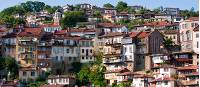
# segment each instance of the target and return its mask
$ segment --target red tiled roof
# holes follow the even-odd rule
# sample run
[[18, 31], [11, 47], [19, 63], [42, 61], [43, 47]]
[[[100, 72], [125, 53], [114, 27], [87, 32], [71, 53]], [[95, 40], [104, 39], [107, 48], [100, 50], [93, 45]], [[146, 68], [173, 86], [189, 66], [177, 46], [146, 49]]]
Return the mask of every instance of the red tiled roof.
[[127, 68], [123, 68], [121, 69], [117, 69], [109, 71], [104, 72], [106, 73], [121, 73], [126, 72], [130, 72]]
[[150, 32], [146, 32], [142, 31], [138, 36], [138, 38], [144, 38], [150, 35]]
[[178, 67], [177, 66], [177, 70], [195, 70], [199, 68], [197, 65], [188, 65], [190, 66]]
[[103, 37], [111, 37], [118, 36], [122, 36], [124, 34], [120, 32], [110, 32], [112, 33], [108, 33], [102, 36]]
[[198, 21], [199, 21], [199, 17], [191, 17], [186, 20]]
[[159, 78], [155, 79], [152, 81], [150, 82], [152, 82], [165, 81], [174, 81], [176, 79], [168, 77], [162, 77], [164, 78]]
[[197, 25], [193, 30], [194, 32], [199, 31], [199, 25]]
[[17, 35], [20, 36], [37, 36], [41, 35], [42, 31], [42, 29], [40, 28], [25, 28], [24, 31], [21, 32]]
[[112, 23], [98, 23], [97, 26], [101, 28], [119, 28], [123, 27], [123, 25], [119, 25]]
[[67, 32], [67, 30], [61, 30], [60, 31], [56, 31], [55, 30], [54, 35], [65, 35]]
[[68, 30], [71, 32], [96, 32], [95, 29], [72, 29]]
[[152, 22], [148, 23], [148, 22], [142, 25], [147, 26], [154, 26], [158, 27], [163, 26], [169, 26], [173, 25], [169, 22], [165, 21], [162, 21], [158, 22]]
[[140, 33], [138, 32], [131, 32], [130, 31], [129, 36], [133, 38], [134, 37], [135, 37]]

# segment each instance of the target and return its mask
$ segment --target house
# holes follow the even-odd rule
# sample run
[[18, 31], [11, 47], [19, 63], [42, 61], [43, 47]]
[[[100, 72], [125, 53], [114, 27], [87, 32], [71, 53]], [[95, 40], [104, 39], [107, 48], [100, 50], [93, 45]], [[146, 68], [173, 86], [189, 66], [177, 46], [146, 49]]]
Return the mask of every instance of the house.
[[165, 62], [170, 61], [171, 57], [165, 54], [153, 54], [152, 57], [153, 66], [156, 67], [154, 66], [158, 66]]
[[195, 18], [190, 18], [180, 23], [180, 32], [179, 30], [180, 35], [181, 47], [182, 51], [193, 51], [193, 44], [197, 42], [193, 42], [193, 38], [196, 38], [191, 36], [193, 36], [193, 29], [195, 28], [199, 21], [198, 22], [198, 18], [197, 16], [195, 20]]
[[185, 66], [189, 64], [193, 64], [193, 53], [191, 52], [174, 52], [172, 53], [173, 55], [175, 60], [172, 62], [175, 62], [175, 66], [180, 67], [181, 66]]
[[112, 32], [128, 32], [128, 31], [127, 27], [123, 25], [119, 25], [112, 23], [98, 23], [97, 26], [98, 32], [97, 30], [97, 35], [102, 35]]
[[131, 86], [136, 87], [150, 87], [150, 84], [149, 84], [154, 78], [152, 76], [143, 74], [138, 74], [137, 76], [137, 74], [133, 76], [133, 78]]
[[80, 28], [76, 29], [70, 29], [69, 31], [70, 35], [75, 36], [81, 36], [89, 38], [94, 38], [96, 34], [96, 29], [92, 29], [91, 27], [91, 29], [83, 28]]
[[163, 49], [161, 49], [164, 38], [164, 36], [157, 30], [155, 30], [151, 32], [147, 32], [143, 31], [139, 33], [141, 34], [138, 34], [137, 39], [138, 37], [137, 41], [136, 50], [136, 56], [135, 61], [136, 61], [135, 63], [137, 64], [135, 64], [137, 68], [137, 70], [145, 69], [147, 70], [151, 69], [152, 65], [152, 57], [151, 59], [152, 54], [161, 54], [163, 53]]
[[172, 40], [174, 45], [179, 45], [180, 43], [180, 37], [179, 30], [166, 30], [164, 31], [163, 32], [163, 33], [166, 37], [167, 38]]
[[80, 56], [81, 60], [80, 58], [80, 63], [87, 63], [95, 61], [94, 52], [94, 48], [93, 50], [94, 46], [94, 39], [88, 38], [82, 38], [80, 39], [79, 40], [80, 52]]
[[125, 63], [127, 64], [126, 68], [133, 72], [134, 70], [135, 72], [135, 60], [136, 46], [136, 42], [137, 34], [139, 34], [139, 32], [131, 32], [129, 33], [124, 35], [122, 39], [121, 38], [122, 42], [122, 53], [121, 53]]
[[73, 6], [71, 5], [67, 5], [69, 4], [65, 5], [62, 7], [63, 11], [63, 12], [72, 11], [73, 10]]
[[192, 35], [193, 39], [193, 45], [194, 53], [198, 54], [196, 55], [194, 55], [193, 58], [193, 64], [195, 65], [199, 65], [199, 60], [198, 62], [199, 56], [199, 25], [197, 25], [193, 30], [193, 37]]
[[[61, 37], [59, 36], [54, 36], [52, 39], [52, 47], [51, 54], [52, 62], [52, 66], [51, 68], [54, 73], [59, 74], [63, 74], [64, 71], [65, 72], [69, 72], [71, 68], [74, 68], [70, 65], [74, 62], [80, 62], [79, 56], [80, 52], [78, 40], [81, 38], [78, 36], [72, 36], [66, 35]], [[63, 69], [63, 72], [62, 71], [61, 73], [61, 69]]]
[[129, 20], [129, 14], [127, 13], [118, 13], [117, 15], [116, 13], [115, 20], [117, 22], [118, 22], [122, 20]]
[[16, 54], [15, 58], [18, 58], [16, 59], [20, 62], [19, 63], [22, 67], [26, 67], [31, 66], [37, 64], [37, 50], [38, 52], [37, 46], [39, 39], [43, 33], [43, 30], [40, 28], [25, 28], [23, 32], [21, 32], [17, 35], [16, 42], [17, 40], [16, 47], [16, 52], [15, 56]]
[[9, 56], [15, 58], [16, 58], [17, 61], [19, 61], [16, 57], [15, 53], [16, 55], [16, 50], [17, 38], [17, 34], [15, 33], [9, 33], [3, 36], [2, 37], [2, 56]]
[[103, 14], [102, 17], [103, 15], [103, 19], [107, 20], [112, 23], [116, 22], [115, 21], [115, 15], [111, 14]]
[[38, 76], [42, 76], [42, 71], [33, 67], [22, 67], [24, 68], [20, 68], [19, 71], [19, 78], [22, 83], [27, 83], [34, 82]]
[[130, 7], [132, 9], [133, 9], [137, 12], [139, 12], [142, 8], [143, 10], [143, 6], [137, 5], [133, 5], [135, 6], [127, 6]]
[[52, 75], [48, 76], [48, 81], [47, 79], [48, 83], [49, 86], [54, 85], [63, 85], [69, 87], [74, 87], [75, 86], [75, 82], [76, 82], [75, 76], [71, 75]]
[[51, 52], [52, 48], [51, 50], [52, 43], [51, 45], [51, 40], [53, 36], [53, 34], [48, 32], [46, 32], [40, 37], [37, 47], [37, 59], [38, 57], [37, 63], [38, 65], [37, 66], [41, 69], [45, 71], [46, 71], [50, 70], [51, 66]]
[[113, 83], [117, 83], [116, 84], [123, 81], [127, 81], [130, 79], [128, 77], [130, 76], [126, 77], [125, 77], [121, 74], [124, 73], [129, 73], [130, 71], [128, 69], [124, 68], [120, 68], [118, 69], [108, 70], [104, 73], [104, 77], [106, 81], [106, 84], [111, 86]]
[[168, 77], [160, 77], [162, 78], [158, 78], [151, 81], [150, 86], [151, 87], [177, 87], [176, 83], [174, 78]]
[[176, 73], [176, 67], [172, 65], [171, 65], [163, 64], [165, 65], [160, 65], [152, 67], [153, 72], [153, 76], [154, 76], [156, 80], [156, 78], [167, 77], [173, 77]]
[[180, 9], [178, 8], [170, 8], [166, 7], [168, 8], [164, 8], [164, 12], [167, 14], [174, 16], [178, 15], [180, 11]]
[[188, 66], [181, 67], [177, 67], [177, 71], [179, 80], [179, 84], [177, 85], [182, 86], [187, 86], [185, 87], [190, 86], [198, 86], [199, 80], [199, 67], [196, 65], [186, 65]]
[[0, 87], [20, 87], [20, 83], [16, 80], [12, 80], [8, 81], [0, 81]]
[[168, 14], [155, 14], [155, 21], [171, 21], [169, 22], [173, 21], [172, 18], [172, 16]]
[[55, 25], [60, 25], [61, 18], [63, 17], [63, 13], [61, 9], [57, 9], [54, 14], [53, 17], [53, 21]]
[[60, 25], [52, 24], [46, 24], [39, 26], [43, 28], [45, 32], [53, 32], [58, 31], [62, 29]]
[[117, 14], [117, 10], [114, 8], [104, 8], [104, 14], [109, 14], [116, 15]]

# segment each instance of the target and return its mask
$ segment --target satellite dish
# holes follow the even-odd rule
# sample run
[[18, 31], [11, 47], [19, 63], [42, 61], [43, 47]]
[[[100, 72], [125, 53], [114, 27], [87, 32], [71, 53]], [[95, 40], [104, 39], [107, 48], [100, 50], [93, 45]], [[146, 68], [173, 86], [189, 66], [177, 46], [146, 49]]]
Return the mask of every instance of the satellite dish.
[[33, 38], [32, 41], [37, 41], [37, 38]]

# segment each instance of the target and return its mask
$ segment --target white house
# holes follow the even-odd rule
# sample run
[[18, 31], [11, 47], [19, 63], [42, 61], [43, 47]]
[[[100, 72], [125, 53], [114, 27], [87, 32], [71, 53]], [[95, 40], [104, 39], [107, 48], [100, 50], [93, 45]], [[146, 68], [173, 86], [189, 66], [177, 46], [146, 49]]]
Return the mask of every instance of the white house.
[[47, 80], [49, 85], [65, 85], [69, 87], [75, 86], [75, 83], [76, 81], [74, 76], [66, 75], [61, 75], [53, 76], [55, 75], [50, 75], [49, 77], [48, 75], [48, 80]]

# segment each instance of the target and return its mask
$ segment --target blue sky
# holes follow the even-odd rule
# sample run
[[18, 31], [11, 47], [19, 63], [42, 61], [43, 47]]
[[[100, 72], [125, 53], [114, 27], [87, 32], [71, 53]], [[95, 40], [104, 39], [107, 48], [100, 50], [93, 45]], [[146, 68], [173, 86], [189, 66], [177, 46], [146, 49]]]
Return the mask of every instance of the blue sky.
[[[100, 7], [104, 5], [102, 4], [108, 3], [112, 3], [110, 4], [116, 5], [118, 1], [123, 1], [128, 3], [128, 5], [141, 5], [151, 9], [161, 6], [166, 7], [177, 7], [181, 9], [189, 9], [193, 7], [194, 7], [195, 10], [199, 10], [199, 4], [198, 0], [38, 0], [36, 1], [41, 1], [46, 3], [46, 4], [54, 6], [56, 5], [60, 5], [62, 6], [68, 4], [73, 4], [88, 3], [94, 5], [100, 6]], [[19, 4], [23, 2], [25, 2], [28, 0], [0, 0], [0, 11], [4, 9], [5, 8]]]

